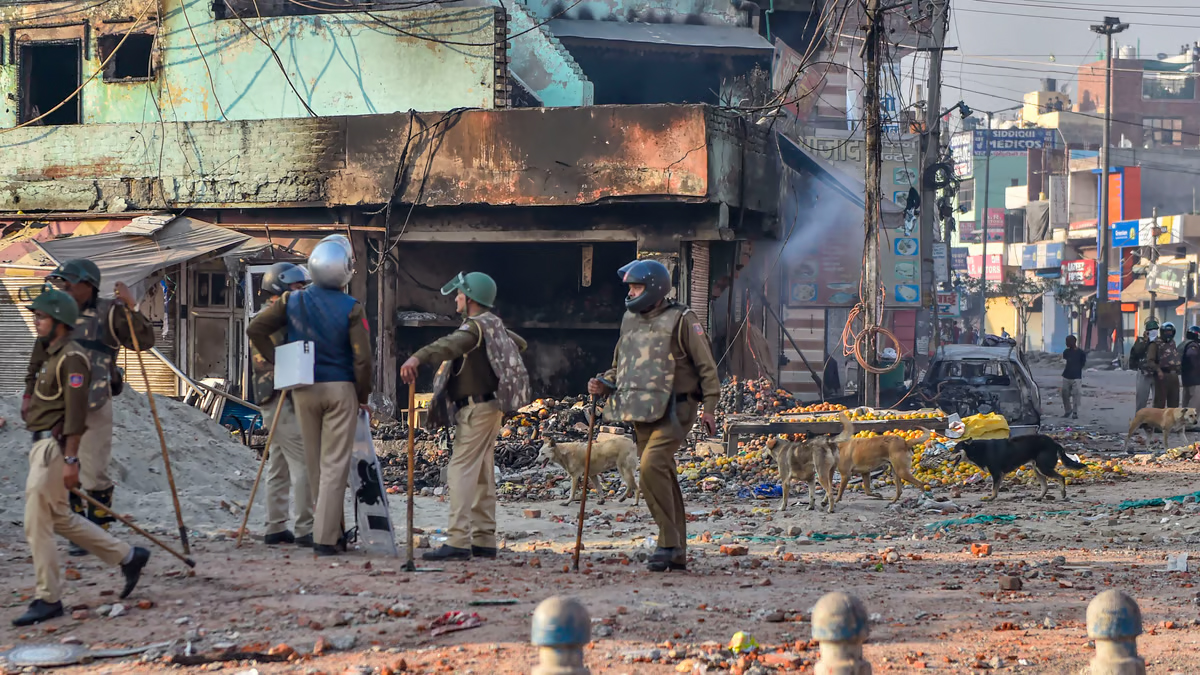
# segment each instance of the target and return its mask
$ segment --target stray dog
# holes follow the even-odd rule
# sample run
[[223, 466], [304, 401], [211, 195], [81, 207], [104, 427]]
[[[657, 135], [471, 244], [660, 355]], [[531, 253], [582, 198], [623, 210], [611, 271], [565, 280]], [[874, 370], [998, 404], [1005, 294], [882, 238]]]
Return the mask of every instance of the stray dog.
[[[624, 436], [597, 441], [593, 443], [589, 477], [600, 494], [599, 504], [604, 504], [606, 490], [598, 475], [613, 469], [618, 470], [626, 487], [625, 494], [617, 501], [624, 502], [630, 495], [634, 496], [636, 507], [640, 497], [640, 489], [635, 477], [638, 461], [636, 442]], [[579, 498], [578, 489], [585, 470], [587, 442], [556, 443], [553, 439], [546, 438], [538, 455], [543, 467], [552, 461], [564, 469], [571, 478], [571, 492], [565, 506]], [[588, 480], [583, 480], [585, 490]]]
[[1183, 436], [1185, 444], [1189, 443], [1186, 434], [1187, 427], [1196, 425], [1200, 419], [1200, 415], [1195, 408], [1143, 408], [1137, 412], [1131, 422], [1123, 448], [1129, 453], [1128, 446], [1130, 438], [1135, 431], [1148, 427], [1163, 431], [1164, 452], [1169, 449], [1169, 433], [1178, 429]]
[[[882, 496], [871, 491], [870, 473], [890, 464], [895, 475], [896, 496], [891, 503], [898, 502], [902, 492], [902, 482], [907, 482], [925, 491], [930, 487], [912, 474], [912, 456], [909, 444], [902, 437], [890, 435], [862, 438], [854, 438], [853, 422], [844, 411], [839, 414], [844, 429], [834, 440], [839, 448], [837, 465], [841, 478], [836, 500], [840, 501], [849, 482], [851, 473], [858, 473], [863, 481], [864, 494], [878, 499]], [[915, 444], [925, 443], [931, 436], [930, 431]]]
[[951, 465], [956, 467], [964, 459], [989, 472], [992, 478], [992, 493], [990, 500], [997, 499], [1004, 475], [1012, 472], [1026, 464], [1032, 464], [1035, 474], [1043, 489], [1037, 499], [1043, 501], [1049, 488], [1047, 477], [1060, 483], [1061, 499], [1066, 500], [1065, 478], [1056, 471], [1056, 464], [1060, 461], [1068, 469], [1084, 469], [1085, 465], [1070, 458], [1060, 444], [1048, 436], [1038, 434], [1005, 439], [979, 440], [972, 439], [959, 442], [955, 448], [956, 453]]
[[809, 488], [810, 496], [808, 510], [814, 510], [816, 499], [816, 482], [819, 481], [825, 492], [823, 504], [829, 513], [833, 513], [833, 503], [832, 474], [837, 454], [837, 446], [829, 436], [819, 436], [803, 441], [790, 441], [777, 438], [768, 439], [768, 450], [775, 460], [779, 472], [783, 495], [778, 511], [787, 510], [791, 479], [795, 478], [806, 482]]

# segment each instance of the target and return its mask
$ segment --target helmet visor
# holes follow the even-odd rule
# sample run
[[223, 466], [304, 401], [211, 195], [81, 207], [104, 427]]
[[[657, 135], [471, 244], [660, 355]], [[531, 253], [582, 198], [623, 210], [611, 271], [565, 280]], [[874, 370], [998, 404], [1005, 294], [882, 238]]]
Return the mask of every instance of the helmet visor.
[[48, 290], [54, 289], [54, 285], [48, 280], [40, 286], [33, 286], [22, 288], [18, 291], [18, 300], [24, 303], [30, 303], [43, 293]]
[[441, 293], [444, 297], [452, 294], [459, 290], [463, 290], [465, 292], [469, 291], [469, 286], [466, 279], [465, 273], [460, 272], [455, 278], [445, 284], [441, 289]]

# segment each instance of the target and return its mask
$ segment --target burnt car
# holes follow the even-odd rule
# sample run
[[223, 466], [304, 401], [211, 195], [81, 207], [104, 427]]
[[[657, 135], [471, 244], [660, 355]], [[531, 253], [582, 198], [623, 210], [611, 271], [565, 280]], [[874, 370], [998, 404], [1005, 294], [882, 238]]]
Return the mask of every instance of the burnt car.
[[1011, 426], [1040, 426], [1041, 399], [1040, 393], [1022, 352], [1014, 345], [988, 346], [964, 345], [946, 345], [938, 350], [918, 388], [919, 396], [925, 404], [933, 404], [948, 413], [957, 413], [963, 417], [977, 414], [998, 413], [1004, 416]]

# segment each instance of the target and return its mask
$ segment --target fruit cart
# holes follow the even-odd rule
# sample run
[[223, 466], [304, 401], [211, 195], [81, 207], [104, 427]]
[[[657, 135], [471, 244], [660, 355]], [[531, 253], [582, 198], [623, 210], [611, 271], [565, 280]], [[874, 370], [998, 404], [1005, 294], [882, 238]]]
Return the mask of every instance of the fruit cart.
[[[726, 423], [724, 438], [727, 456], [736, 455], [740, 438], [746, 436], [789, 434], [838, 434], [843, 430], [838, 411], [797, 409], [770, 418], [739, 416], [729, 418]], [[946, 428], [946, 417], [942, 411], [935, 409], [908, 411], [884, 409], [872, 409], [863, 407], [845, 411], [852, 419], [856, 433], [864, 431], [874, 432], [923, 430], [940, 431]], [[815, 409], [822, 406], [809, 406]]]

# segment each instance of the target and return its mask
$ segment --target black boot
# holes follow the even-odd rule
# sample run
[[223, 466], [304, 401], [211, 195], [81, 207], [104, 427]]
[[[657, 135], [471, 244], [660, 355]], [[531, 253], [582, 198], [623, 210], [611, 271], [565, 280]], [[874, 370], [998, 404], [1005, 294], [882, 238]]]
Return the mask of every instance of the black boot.
[[647, 564], [647, 568], [653, 572], [662, 572], [670, 570], [674, 570], [681, 571], [686, 569], [686, 557], [682, 555], [678, 548], [663, 548], [659, 547], [650, 557]]
[[312, 548], [314, 545], [314, 540], [312, 534], [304, 535], [296, 537], [294, 541], [295, 545], [302, 547]]
[[471, 556], [480, 558], [493, 559], [497, 558], [497, 547], [484, 547], [472, 545], [471, 550]]
[[64, 610], [61, 602], [50, 603], [37, 599], [32, 602], [24, 614], [12, 621], [12, 625], [18, 627], [29, 626], [54, 618], [63, 616]]
[[455, 547], [444, 545], [439, 548], [425, 553], [421, 556], [424, 560], [439, 561], [463, 561], [470, 560], [472, 555], [471, 549]]
[[150, 552], [143, 548], [135, 546], [132, 550], [132, 557], [130, 562], [122, 564], [121, 569], [125, 579], [125, 585], [119, 597], [123, 599], [130, 595], [138, 583], [144, 568], [150, 558]]
[[269, 546], [272, 546], [282, 544], [293, 544], [297, 542], [292, 532], [288, 530], [285, 530], [277, 533], [268, 534], [264, 536], [264, 543]]

